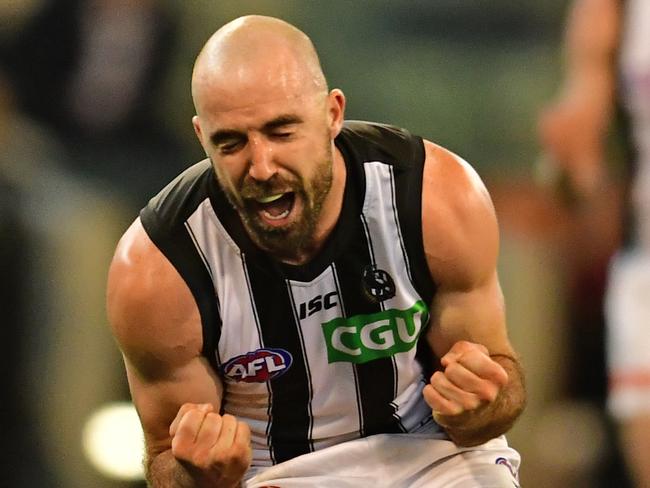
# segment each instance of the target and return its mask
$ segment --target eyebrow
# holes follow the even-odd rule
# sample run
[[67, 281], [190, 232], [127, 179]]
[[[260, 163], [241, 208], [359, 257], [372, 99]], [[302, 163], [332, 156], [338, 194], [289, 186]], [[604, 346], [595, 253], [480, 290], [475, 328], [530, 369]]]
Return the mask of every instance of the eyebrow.
[[264, 124], [263, 131], [270, 131], [282, 127], [289, 125], [298, 124], [303, 122], [302, 118], [296, 115], [290, 115], [281, 115]]
[[[296, 115], [285, 114], [287, 115], [281, 115], [265, 123], [262, 127], [262, 132], [269, 132], [282, 127], [295, 124], [299, 124], [303, 122], [302, 118]], [[239, 131], [230, 129], [221, 129], [214, 132], [210, 137], [211, 142], [216, 146], [222, 143], [230, 140], [242, 138], [243, 133]]]

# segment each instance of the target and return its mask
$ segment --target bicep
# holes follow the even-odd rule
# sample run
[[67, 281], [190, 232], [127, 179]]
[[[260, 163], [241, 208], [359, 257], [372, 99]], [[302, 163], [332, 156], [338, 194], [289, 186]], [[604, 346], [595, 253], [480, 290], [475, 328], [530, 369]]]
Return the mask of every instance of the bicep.
[[161, 452], [170, 447], [171, 441], [168, 429], [183, 403], [211, 403], [218, 412], [221, 404], [222, 386], [220, 379], [202, 354], [202, 328], [200, 315], [193, 296], [181, 276], [149, 239], [140, 223], [136, 221], [121, 240], [109, 271], [107, 302], [109, 321], [123, 355], [132, 397], [142, 423], [149, 455]]
[[483, 344], [493, 353], [510, 353], [510, 347], [506, 334], [504, 304], [496, 269], [499, 247], [499, 234], [495, 212], [489, 195], [482, 181], [469, 164], [457, 156], [431, 143], [426, 142], [427, 156], [425, 163], [423, 190], [423, 242], [430, 273], [437, 287], [431, 306], [431, 325], [427, 338], [435, 354], [440, 358], [456, 341], [463, 340]]

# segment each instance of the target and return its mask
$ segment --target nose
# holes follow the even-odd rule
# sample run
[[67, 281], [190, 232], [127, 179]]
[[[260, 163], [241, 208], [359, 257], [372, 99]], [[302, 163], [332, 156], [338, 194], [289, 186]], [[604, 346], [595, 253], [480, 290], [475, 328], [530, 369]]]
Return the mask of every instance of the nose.
[[249, 139], [250, 151], [250, 156], [248, 173], [250, 177], [258, 181], [265, 181], [269, 179], [277, 172], [277, 168], [273, 161], [273, 149], [270, 143], [261, 137], [252, 137]]

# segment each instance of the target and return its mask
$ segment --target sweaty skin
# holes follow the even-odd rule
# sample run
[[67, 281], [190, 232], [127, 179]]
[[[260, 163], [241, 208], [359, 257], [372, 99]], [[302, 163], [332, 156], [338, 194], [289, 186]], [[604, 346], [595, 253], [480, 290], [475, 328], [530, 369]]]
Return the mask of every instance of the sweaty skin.
[[[298, 235], [302, 224], [311, 217], [316, 221], [307, 241], [296, 240], [296, 246], [275, 258], [298, 265], [312, 260], [330, 234], [340, 214], [346, 177], [344, 160], [333, 144], [343, 125], [345, 98], [337, 88], [328, 92], [313, 45], [303, 33], [280, 20], [252, 15], [232, 21], [214, 34], [197, 59], [191, 86], [197, 113], [192, 121], [198, 138], [214, 166], [220, 184], [239, 212], [240, 188], [273, 180], [273, 192], [284, 192], [293, 184], [304, 192], [296, 191], [290, 214], [279, 221], [266, 221], [264, 212], [251, 212], [250, 219], [259, 219], [259, 226], [246, 227], [254, 241], [264, 248], [274, 242], [265, 240], [264, 231], [273, 227]], [[202, 355], [202, 331], [198, 308], [184, 280], [149, 238], [137, 219], [120, 239], [110, 271], [108, 285], [108, 310], [111, 326], [123, 353], [130, 389], [145, 432], [147, 477], [152, 487], [237, 487], [251, 462], [250, 431], [245, 423], [230, 415], [219, 416], [224, 386]], [[507, 339], [502, 298], [495, 270], [498, 245], [496, 222], [490, 200], [480, 180], [468, 165], [437, 145], [427, 142], [423, 192], [423, 238], [428, 264], [439, 291], [431, 308], [433, 322], [428, 340], [435, 354], [443, 359], [444, 371], [434, 375], [424, 394], [436, 417], [458, 444], [476, 445], [506, 431], [524, 406], [524, 392], [516, 357]], [[332, 170], [329, 187], [317, 183], [324, 168]], [[319, 192], [325, 191], [320, 208], [313, 204]]]
[[489, 195], [479, 177], [468, 164], [448, 151], [430, 142], [425, 142], [426, 156], [424, 172], [422, 214], [425, 252], [430, 271], [438, 286], [431, 308], [431, 325], [427, 339], [435, 355], [441, 359], [442, 370], [435, 373], [424, 390], [425, 399], [432, 409], [436, 420], [457, 444], [467, 446], [480, 444], [507, 431], [525, 407], [523, 376], [517, 356], [508, 339], [505, 321], [505, 309], [496, 269], [498, 253], [498, 228], [494, 211]]
[[[345, 104], [343, 93], [336, 89], [329, 92], [311, 41], [294, 27], [276, 19], [253, 16], [237, 20], [221, 29], [209, 40], [197, 59], [193, 73], [192, 90], [197, 115], [192, 119], [196, 134], [207, 155], [212, 161], [220, 184], [239, 213], [248, 232], [257, 245], [287, 262], [302, 264], [315, 254], [336, 223], [342, 203], [346, 164], [332, 142], [341, 129]], [[274, 221], [262, 212], [254, 212], [255, 206], [245, 199], [247, 194], [262, 194], [262, 187], [268, 187], [265, 197], [274, 197], [289, 191], [292, 198], [289, 216]]]

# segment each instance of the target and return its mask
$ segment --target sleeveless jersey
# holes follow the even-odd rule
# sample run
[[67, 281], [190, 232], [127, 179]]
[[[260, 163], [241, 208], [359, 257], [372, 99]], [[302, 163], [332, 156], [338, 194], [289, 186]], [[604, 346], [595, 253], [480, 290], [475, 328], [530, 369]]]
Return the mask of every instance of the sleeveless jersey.
[[344, 156], [347, 172], [343, 206], [337, 225], [317, 256], [304, 266], [281, 263], [255, 246], [222, 191], [208, 159], [196, 164], [176, 178], [139, 213], [145, 231], [183, 277], [198, 304], [203, 328], [203, 352], [224, 383], [222, 412], [232, 414], [251, 425], [254, 466], [267, 466], [347, 440], [380, 433], [429, 432], [446, 439], [444, 432], [435, 423], [421, 393], [431, 372], [432, 359], [424, 336], [435, 286], [429, 274], [422, 245], [421, 200], [424, 147], [421, 139], [401, 129], [363, 122], [347, 122], [334, 143]]

